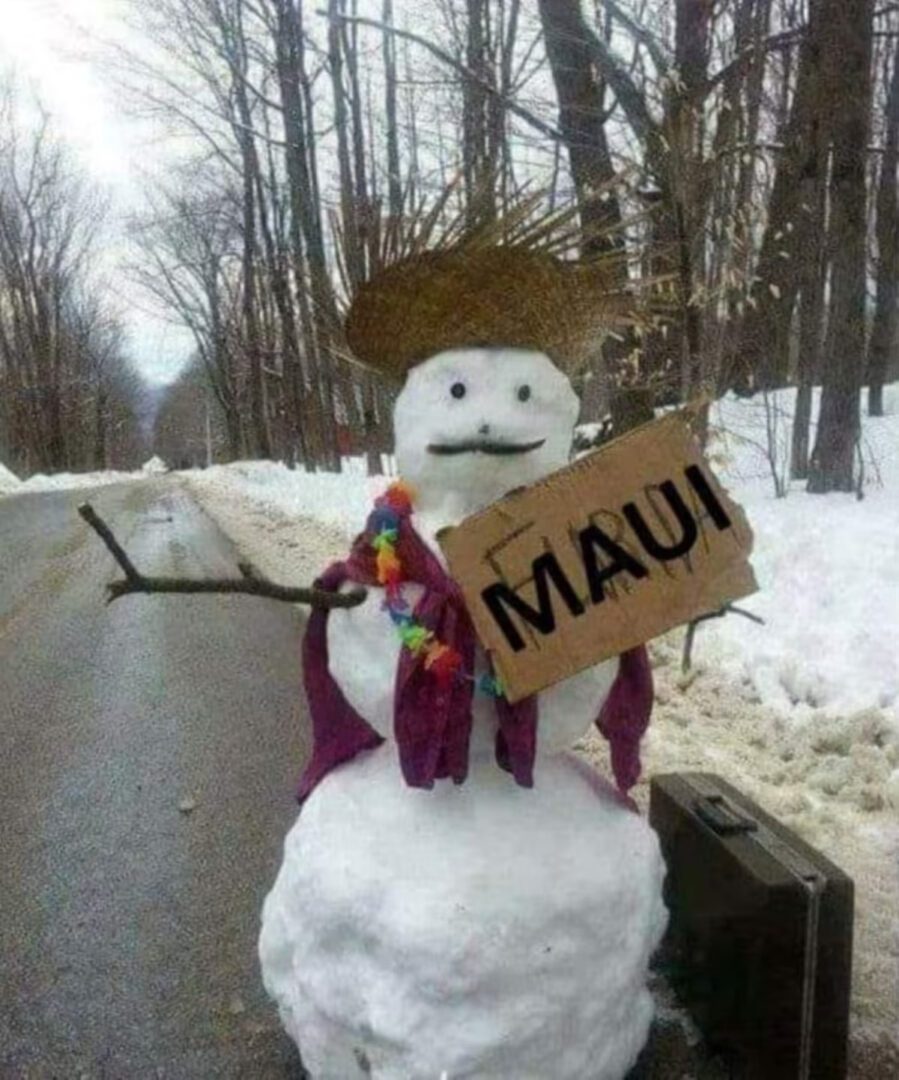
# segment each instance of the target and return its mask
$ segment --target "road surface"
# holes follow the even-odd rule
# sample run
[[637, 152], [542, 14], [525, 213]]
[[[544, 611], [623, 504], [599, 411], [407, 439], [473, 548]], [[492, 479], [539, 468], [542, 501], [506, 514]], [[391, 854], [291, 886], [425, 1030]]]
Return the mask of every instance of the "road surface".
[[300, 685], [301, 616], [292, 606], [250, 597], [126, 597], [107, 608], [102, 587], [119, 572], [102, 545], [75, 512], [87, 496], [118, 534], [139, 567], [151, 573], [210, 575], [234, 572], [236, 556], [229, 542], [173, 479], [162, 479], [72, 493], [28, 494], [0, 501], [0, 1077], [292, 1078], [300, 1075], [296, 1057], [262, 991], [255, 951], [260, 906], [277, 870], [283, 836], [296, 814], [292, 790], [307, 749], [307, 723]]

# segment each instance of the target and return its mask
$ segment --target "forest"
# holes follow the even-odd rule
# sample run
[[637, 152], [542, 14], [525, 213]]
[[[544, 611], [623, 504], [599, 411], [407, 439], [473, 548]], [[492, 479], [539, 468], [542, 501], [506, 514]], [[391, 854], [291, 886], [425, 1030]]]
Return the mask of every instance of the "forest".
[[[376, 267], [386, 234], [440, 215], [477, 228], [529, 198], [536, 214], [571, 204], [578, 214], [581, 257], [623, 256], [612, 263], [624, 287], [635, 276], [657, 281], [660, 316], [644, 327], [606, 338], [583, 377], [583, 419], [625, 427], [662, 405], [685, 403], [697, 408], [728, 391], [760, 397], [786, 385], [797, 387], [789, 470], [812, 491], [854, 490], [860, 482], [860, 413], [883, 411], [883, 385], [898, 376], [896, 343], [899, 282], [899, 4], [866, 0], [440, 0], [424, 5], [395, 0], [159, 0], [153, 5], [122, 3], [131, 36], [103, 54], [104, 73], [133, 114], [161, 134], [171, 163], [126, 222], [110, 222], [47, 121], [16, 131], [7, 92], [0, 148], [0, 455], [21, 471], [122, 467], [152, 445], [173, 466], [265, 457], [308, 469], [340, 470], [342, 458], [362, 454], [377, 472], [390, 445], [391, 386], [351, 362], [341, 341], [341, 313], [350, 294]], [[120, 320], [93, 257], [113, 229], [125, 231], [123, 269], [164, 316], [190, 329], [194, 349], [181, 377], [151, 403], [129, 363]], [[812, 424], [812, 388], [821, 386], [821, 416]]]

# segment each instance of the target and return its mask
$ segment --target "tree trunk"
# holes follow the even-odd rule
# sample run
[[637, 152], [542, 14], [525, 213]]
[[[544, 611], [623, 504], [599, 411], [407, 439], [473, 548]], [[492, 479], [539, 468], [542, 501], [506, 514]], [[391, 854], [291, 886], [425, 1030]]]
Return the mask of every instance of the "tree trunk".
[[605, 202], [590, 196], [614, 180], [615, 174], [603, 121], [604, 101], [604, 85], [598, 74], [587, 46], [587, 30], [579, 0], [538, 0], [546, 50], [559, 104], [559, 127], [563, 136], [577, 195], [584, 234], [584, 254], [601, 253], [621, 244], [619, 237], [616, 245], [601, 232], [620, 221], [620, 210], [613, 192]]
[[95, 443], [94, 454], [95, 468], [99, 470], [105, 470], [108, 465], [107, 440], [107, 426], [108, 422], [107, 403], [107, 395], [101, 383], [96, 390], [95, 415]]
[[[305, 353], [304, 359], [311, 385], [312, 401], [307, 403], [305, 415], [313, 437], [307, 441], [317, 446], [319, 463], [338, 470], [340, 464], [330, 387], [331, 382], [329, 348], [337, 324], [337, 309], [326, 260], [318, 192], [311, 88], [305, 65], [305, 43], [302, 24], [302, 8], [296, 6], [294, 0], [270, 0], [276, 16], [274, 29], [279, 90], [283, 107], [285, 138], [284, 158], [289, 190], [290, 214], [290, 237]], [[304, 271], [308, 268], [308, 296]]]
[[[769, 201], [767, 223], [755, 268], [755, 280], [749, 291], [751, 301], [742, 325], [735, 354], [731, 359], [729, 383], [739, 392], [750, 393], [761, 387], [770, 389], [787, 384], [788, 330], [799, 286], [799, 264], [813, 244], [815, 232], [824, 226], [802, 200], [804, 173], [814, 156], [810, 151], [820, 138], [819, 126], [824, 122], [818, 80], [823, 53], [818, 24], [825, 26], [821, 4], [830, 0], [811, 0], [808, 26], [801, 46], [796, 88]], [[839, 97], [832, 107], [838, 107]]]
[[820, 375], [822, 334], [824, 324], [826, 263], [825, 252], [826, 194], [828, 147], [819, 137], [815, 141], [803, 181], [803, 202], [813, 209], [813, 216], [820, 226], [809, 235], [806, 251], [796, 253], [799, 260], [799, 348], [797, 378], [797, 394], [791, 439], [791, 476], [795, 479], [807, 479], [810, 445], [810, 429], [813, 386]]
[[243, 200], [242, 303], [244, 341], [250, 367], [250, 396], [256, 451], [261, 458], [271, 458], [272, 452], [268, 422], [261, 345], [256, 306], [256, 229], [254, 149], [252, 145], [253, 135], [244, 132], [241, 142], [243, 170]]
[[679, 81], [671, 95], [666, 127], [672, 151], [672, 173], [675, 217], [677, 226], [679, 291], [681, 302], [681, 348], [680, 399], [685, 402], [701, 391], [703, 375], [701, 357], [702, 331], [702, 309], [693, 300], [693, 294], [704, 278], [706, 240], [704, 227], [706, 195], [704, 176], [702, 114], [708, 75], [709, 43], [713, 6], [712, 0], [676, 0], [675, 65]]
[[393, 27], [393, 0], [384, 0], [382, 18], [385, 28], [382, 39], [382, 48], [384, 60], [385, 92], [385, 110], [388, 186], [388, 210], [391, 218], [398, 219], [402, 213], [403, 202], [398, 134], [397, 101], [396, 42], [389, 28]]
[[468, 225], [474, 227], [495, 217], [495, 206], [492, 185], [495, 163], [491, 160], [489, 136], [488, 98], [489, 91], [483, 82], [491, 83], [493, 71], [488, 59], [487, 46], [487, 27], [489, 16], [489, 0], [466, 0], [467, 23], [466, 66], [477, 77], [463, 79], [463, 139], [462, 154]]
[[[795, 480], [808, 478], [813, 385], [820, 375], [825, 306], [827, 195], [829, 154], [828, 130], [817, 110], [810, 108], [806, 121], [806, 134], [797, 150], [803, 154], [799, 170], [799, 202], [803, 220], [802, 243], [793, 249], [797, 287], [799, 291], [799, 339], [796, 404], [791, 435], [791, 475]], [[817, 100], [821, 91], [818, 79], [822, 60], [820, 35], [821, 27], [817, 10], [812, 11], [813, 18], [807, 30], [811, 55], [815, 58], [816, 68], [808, 73], [810, 98]], [[789, 321], [785, 330], [789, 334]]]
[[[546, 50], [559, 104], [559, 126], [563, 137], [577, 196], [582, 232], [581, 250], [585, 256], [600, 255], [623, 248], [622, 235], [608, 235], [608, 231], [621, 221], [620, 205], [611, 188], [603, 201], [596, 197], [598, 192], [610, 186], [616, 175], [606, 135], [603, 116], [605, 88], [594, 63], [587, 42], [588, 32], [579, 0], [540, 0], [539, 9]], [[589, 420], [598, 417], [607, 405], [606, 396], [621, 364], [635, 346], [629, 335], [625, 341], [609, 340], [594, 363], [583, 394], [583, 416]], [[617, 285], [624, 285], [627, 277], [627, 264], [622, 261], [609, 264]]]
[[822, 114], [829, 117], [832, 133], [833, 154], [831, 174], [831, 223], [829, 239], [832, 267], [830, 314], [826, 339], [821, 408], [815, 445], [810, 464], [808, 487], [809, 492], [852, 491], [854, 486], [854, 455], [860, 427], [859, 402], [865, 355], [866, 236], [866, 162], [871, 92], [872, 0], [822, 0], [822, 47], [821, 90], [817, 104]]
[[876, 305], [867, 361], [868, 397], [868, 411], [871, 416], [883, 416], [883, 387], [896, 343], [899, 294], [899, 193], [897, 189], [897, 169], [899, 165], [899, 42], [893, 55], [893, 68], [886, 108], [885, 123], [885, 148], [881, 163], [876, 209], [876, 233], [878, 253], [876, 285]]

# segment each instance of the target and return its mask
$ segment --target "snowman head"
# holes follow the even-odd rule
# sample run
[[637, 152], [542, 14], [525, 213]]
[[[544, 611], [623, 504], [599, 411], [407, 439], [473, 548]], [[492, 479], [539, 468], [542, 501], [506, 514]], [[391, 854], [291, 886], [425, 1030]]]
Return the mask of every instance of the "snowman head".
[[412, 484], [420, 501], [435, 501], [451, 495], [471, 508], [486, 504], [513, 489], [531, 483], [568, 462], [579, 403], [568, 377], [542, 352], [527, 348], [469, 347], [442, 351], [410, 369], [394, 410], [395, 451], [400, 475]]

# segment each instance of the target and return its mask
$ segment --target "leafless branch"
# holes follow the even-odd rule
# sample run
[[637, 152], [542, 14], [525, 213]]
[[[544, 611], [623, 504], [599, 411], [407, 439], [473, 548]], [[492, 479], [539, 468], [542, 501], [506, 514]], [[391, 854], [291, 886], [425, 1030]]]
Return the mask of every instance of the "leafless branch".
[[[337, 14], [335, 17], [342, 22], [364, 26], [408, 40], [426, 49], [438, 59], [468, 80], [472, 81], [489, 93], [497, 94], [496, 88], [486, 79], [480, 76], [443, 49], [416, 33], [380, 22], [366, 17]], [[554, 126], [544, 121], [510, 97], [499, 94], [502, 104], [512, 113], [545, 136], [559, 141], [563, 139], [561, 132]], [[331, 13], [318, 9], [317, 14], [329, 18]]]
[[108, 583], [109, 603], [125, 595], [136, 593], [210, 594], [215, 593], [255, 595], [286, 602], [307, 604], [320, 609], [351, 608], [362, 604], [367, 594], [365, 589], [360, 588], [344, 593], [331, 592], [310, 587], [290, 587], [278, 585], [265, 578], [248, 562], [239, 563], [241, 578], [227, 579], [196, 579], [165, 577], [147, 577], [139, 572], [115, 537], [112, 531], [88, 502], [78, 507], [79, 514], [98, 535], [124, 572], [125, 579]]
[[721, 609], [701, 616], [688, 623], [684, 644], [682, 659], [682, 672], [688, 672], [691, 666], [692, 652], [696, 629], [702, 622], [723, 617], [730, 614], [740, 615], [760, 625], [764, 625], [765, 621], [759, 616], [729, 603]]

